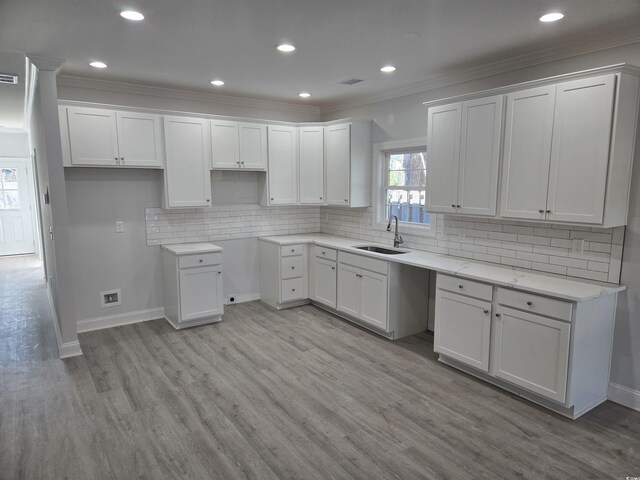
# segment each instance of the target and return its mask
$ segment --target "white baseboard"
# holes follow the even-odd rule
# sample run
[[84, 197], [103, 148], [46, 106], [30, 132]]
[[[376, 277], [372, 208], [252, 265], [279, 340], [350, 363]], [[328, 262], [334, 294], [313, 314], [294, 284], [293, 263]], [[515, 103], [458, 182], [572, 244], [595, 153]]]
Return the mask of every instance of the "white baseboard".
[[164, 307], [149, 309], [125, 313], [98, 317], [81, 320], [77, 322], [77, 327], [78, 333], [86, 332], [108, 328], [136, 323], [163, 318], [165, 314]]
[[234, 295], [234, 297], [235, 301], [231, 303], [232, 302], [227, 301], [229, 296], [225, 296], [224, 306], [225, 305], [231, 305], [235, 304], [248, 302], [258, 300], [260, 299], [260, 294], [258, 293], [254, 293], [256, 294]]
[[73, 342], [62, 343], [62, 338], [59, 323], [52, 296], [49, 283], [47, 281], [46, 289], [53, 321], [59, 353], [59, 359], [82, 355], [83, 354], [78, 340], [72, 341]]
[[608, 392], [608, 399], [611, 401], [635, 410], [640, 411], [640, 391], [632, 389], [622, 385], [610, 382]]

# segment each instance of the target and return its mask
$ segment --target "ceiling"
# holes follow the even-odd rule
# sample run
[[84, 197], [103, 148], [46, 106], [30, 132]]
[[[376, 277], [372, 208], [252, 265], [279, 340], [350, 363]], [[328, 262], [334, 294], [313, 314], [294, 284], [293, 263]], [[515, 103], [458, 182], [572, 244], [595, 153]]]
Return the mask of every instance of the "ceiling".
[[[640, 41], [640, 1], [634, 0], [193, 0], [1, 0], [0, 5], [0, 48], [7, 53], [28, 53], [65, 59], [62, 74], [313, 105], [321, 107], [396, 90], [453, 74], [535, 54], [587, 51], [598, 44], [615, 44]], [[538, 22], [539, 15], [554, 10], [564, 11], [566, 18], [550, 25]], [[141, 11], [147, 18], [137, 23], [121, 19], [119, 11], [130, 8]], [[284, 56], [273, 48], [285, 40], [297, 46], [296, 52]], [[96, 70], [87, 65], [95, 59], [108, 63], [108, 69]], [[383, 74], [378, 69], [389, 62], [398, 68], [393, 74]], [[336, 83], [353, 77], [365, 80], [351, 87]], [[208, 83], [216, 77], [227, 82], [219, 89]], [[309, 99], [297, 98], [302, 90], [312, 93]]]
[[18, 84], [14, 85], [4, 84], [0, 84], [0, 128], [24, 128], [23, 122], [24, 118], [25, 80], [25, 75], [26, 67], [24, 54], [12, 54], [0, 52], [0, 73], [13, 74], [18, 75]]

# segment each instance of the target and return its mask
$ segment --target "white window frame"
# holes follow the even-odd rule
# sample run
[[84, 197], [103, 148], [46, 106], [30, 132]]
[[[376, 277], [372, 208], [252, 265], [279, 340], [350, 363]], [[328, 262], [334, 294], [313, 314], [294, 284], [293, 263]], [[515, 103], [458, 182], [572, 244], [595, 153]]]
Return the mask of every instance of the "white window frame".
[[[386, 196], [385, 194], [386, 184], [385, 180], [388, 168], [387, 163], [387, 157], [388, 153], [393, 153], [404, 150], [421, 150], [426, 151], [426, 137], [422, 137], [413, 139], [383, 142], [374, 144], [373, 148], [374, 166], [372, 178], [373, 185], [372, 186], [374, 211], [373, 219], [374, 229], [386, 231], [388, 222], [385, 213]], [[431, 221], [428, 225], [405, 222], [399, 222], [399, 230], [406, 233], [420, 236], [435, 237], [437, 228], [437, 214], [431, 213]]]

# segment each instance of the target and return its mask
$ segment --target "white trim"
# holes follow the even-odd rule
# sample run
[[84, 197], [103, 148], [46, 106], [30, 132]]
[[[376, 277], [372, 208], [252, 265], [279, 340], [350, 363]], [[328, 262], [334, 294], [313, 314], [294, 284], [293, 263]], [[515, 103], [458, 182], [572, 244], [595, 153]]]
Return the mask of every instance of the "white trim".
[[136, 323], [164, 318], [165, 314], [164, 307], [155, 308], [136, 311], [112, 315], [84, 319], [77, 322], [77, 332], [81, 333], [108, 328]]
[[[253, 294], [247, 294], [229, 295], [225, 295], [224, 305], [232, 305], [259, 300], [260, 300], [260, 293], [255, 293]], [[228, 299], [232, 295], [235, 299], [234, 303], [229, 302]]]
[[[387, 223], [384, 219], [380, 206], [384, 200], [382, 197], [382, 187], [386, 170], [386, 152], [393, 150], [399, 150], [415, 148], [422, 148], [426, 147], [427, 141], [426, 137], [420, 137], [404, 140], [396, 140], [377, 143], [373, 144], [373, 151], [374, 169], [372, 173], [373, 210], [372, 227], [376, 230], [386, 231]], [[431, 221], [429, 225], [415, 225], [405, 222], [401, 222], [401, 233], [429, 237], [435, 237], [437, 229], [437, 214], [431, 213]]]
[[638, 411], [640, 411], [640, 390], [634, 390], [625, 386], [610, 381], [608, 392], [608, 400]]
[[217, 94], [201, 91], [194, 91], [123, 82], [119, 82], [67, 75], [57, 75], [57, 86], [81, 88], [120, 93], [193, 101], [210, 104], [227, 105], [260, 109], [267, 109], [279, 111], [301, 113], [320, 116], [320, 107], [295, 104], [282, 101], [266, 100]]
[[52, 294], [50, 290], [50, 284], [48, 281], [46, 285], [46, 290], [53, 321], [59, 353], [59, 357], [60, 359], [83, 355], [78, 339], [72, 342], [62, 343], [62, 337], [60, 329], [56, 310], [55, 309]]

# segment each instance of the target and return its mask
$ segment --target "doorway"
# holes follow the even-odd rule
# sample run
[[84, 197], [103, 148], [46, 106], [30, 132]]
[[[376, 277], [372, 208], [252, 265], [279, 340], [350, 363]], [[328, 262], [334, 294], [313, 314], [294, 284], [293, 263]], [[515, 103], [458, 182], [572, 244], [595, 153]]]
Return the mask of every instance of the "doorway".
[[28, 159], [5, 159], [0, 159], [0, 256], [35, 254], [36, 248], [34, 231], [35, 219], [35, 210], [33, 206], [33, 181], [30, 177]]

